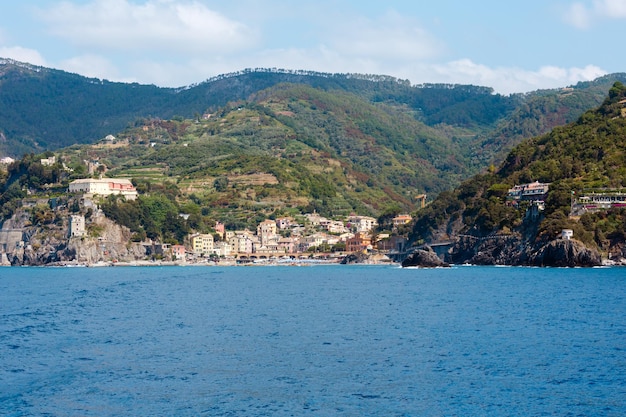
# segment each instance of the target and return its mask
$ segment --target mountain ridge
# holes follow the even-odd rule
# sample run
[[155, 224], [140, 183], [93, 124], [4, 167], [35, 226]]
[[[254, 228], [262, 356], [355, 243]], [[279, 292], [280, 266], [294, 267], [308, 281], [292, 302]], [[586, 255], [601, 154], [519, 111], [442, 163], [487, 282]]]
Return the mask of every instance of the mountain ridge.
[[[109, 134], [115, 134], [142, 118], [170, 119], [174, 117], [193, 118], [226, 105], [230, 102], [245, 101], [253, 94], [281, 83], [303, 84], [324, 90], [351, 92], [371, 102], [386, 102], [411, 109], [414, 117], [428, 125], [451, 126], [477, 136], [476, 153], [485, 154], [480, 149], [484, 147], [489, 151], [476, 163], [482, 166], [489, 162], [493, 152], [498, 153], [502, 142], [508, 142], [504, 133], [496, 137], [491, 133], [523, 104], [550, 93], [544, 91], [536, 93], [505, 96], [494, 94], [490, 87], [453, 84], [427, 84], [411, 85], [409, 81], [383, 75], [335, 74], [306, 71], [291, 71], [280, 69], [249, 69], [211, 78], [197, 84], [176, 88], [166, 88], [135, 83], [122, 83], [85, 77], [58, 70], [2, 59], [0, 66], [0, 131], [4, 138], [0, 143], [0, 154], [20, 156], [26, 153], [53, 150], [79, 143], [93, 143]], [[605, 94], [609, 87], [609, 81], [601, 78], [595, 83], [580, 84], [587, 90], [598, 84]], [[597, 104], [597, 95], [591, 102], [580, 106], [584, 110], [576, 109], [577, 114]], [[614, 74], [607, 78], [626, 80], [626, 74]], [[551, 126], [546, 125], [539, 128], [542, 134]], [[490, 145], [493, 141], [496, 149], [492, 151]], [[505, 150], [513, 146], [505, 143]], [[519, 142], [521, 135], [512, 139]]]

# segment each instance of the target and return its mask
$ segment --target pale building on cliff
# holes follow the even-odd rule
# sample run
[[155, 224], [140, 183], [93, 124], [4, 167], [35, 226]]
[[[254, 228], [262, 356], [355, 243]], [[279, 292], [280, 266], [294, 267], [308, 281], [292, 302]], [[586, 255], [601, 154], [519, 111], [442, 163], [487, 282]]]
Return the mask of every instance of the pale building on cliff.
[[103, 195], [104, 196], [115, 194], [123, 195], [127, 200], [134, 200], [137, 196], [137, 190], [129, 179], [106, 178], [96, 179], [88, 178], [86, 179], [79, 179], [72, 181], [69, 185], [69, 192]]

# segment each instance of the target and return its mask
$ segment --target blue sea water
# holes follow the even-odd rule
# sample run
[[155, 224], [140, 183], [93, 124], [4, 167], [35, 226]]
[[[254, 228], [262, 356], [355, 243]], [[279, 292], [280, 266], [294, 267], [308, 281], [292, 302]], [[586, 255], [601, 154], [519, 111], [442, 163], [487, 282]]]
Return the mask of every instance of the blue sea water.
[[0, 415], [17, 416], [448, 416], [626, 416], [626, 270], [617, 268], [569, 269], [458, 267], [447, 269], [403, 269], [392, 266], [337, 266], [38, 268], [0, 268]]

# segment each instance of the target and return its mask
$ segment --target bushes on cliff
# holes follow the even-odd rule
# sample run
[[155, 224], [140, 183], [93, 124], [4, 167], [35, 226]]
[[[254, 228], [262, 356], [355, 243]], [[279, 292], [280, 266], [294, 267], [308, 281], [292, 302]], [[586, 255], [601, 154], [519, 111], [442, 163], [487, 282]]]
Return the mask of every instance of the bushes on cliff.
[[133, 234], [135, 240], [147, 237], [151, 239], [169, 243], [182, 243], [185, 237], [189, 232], [189, 227], [184, 219], [178, 215], [180, 211], [176, 202], [163, 195], [158, 194], [151, 196], [144, 195], [135, 200], [130, 201], [114, 196], [109, 196], [103, 203], [101, 207], [106, 216], [121, 225], [128, 227]]

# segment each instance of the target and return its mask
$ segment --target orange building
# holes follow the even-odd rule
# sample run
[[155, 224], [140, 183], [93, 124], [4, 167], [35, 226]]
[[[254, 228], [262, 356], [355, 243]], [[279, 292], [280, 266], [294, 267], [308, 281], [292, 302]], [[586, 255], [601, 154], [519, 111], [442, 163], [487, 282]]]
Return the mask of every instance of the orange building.
[[346, 240], [346, 252], [361, 252], [372, 248], [372, 242], [371, 238], [368, 234], [357, 232], [354, 237], [350, 238]]

